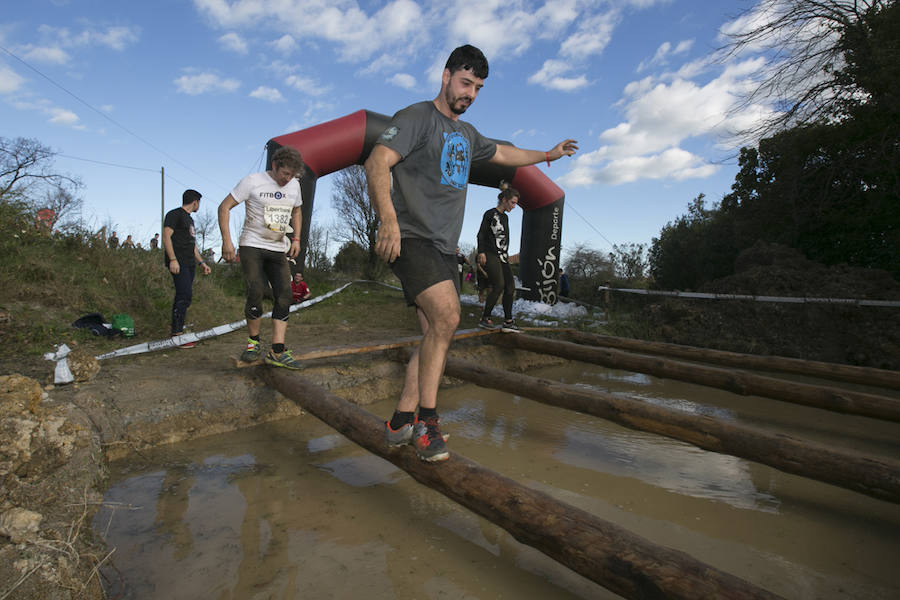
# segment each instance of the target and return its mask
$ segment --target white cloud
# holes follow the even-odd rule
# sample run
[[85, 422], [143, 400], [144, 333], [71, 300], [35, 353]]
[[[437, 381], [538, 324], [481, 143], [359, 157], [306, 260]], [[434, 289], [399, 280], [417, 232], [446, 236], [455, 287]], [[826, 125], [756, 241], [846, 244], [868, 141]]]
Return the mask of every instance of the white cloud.
[[47, 64], [56, 64], [58, 65], [65, 64], [70, 60], [70, 55], [64, 50], [56, 46], [29, 46], [24, 53], [24, 58], [30, 61]]
[[537, 134], [537, 130], [533, 128], [527, 130], [523, 129], [519, 129], [513, 132], [510, 139], [515, 139], [521, 137], [532, 137]]
[[401, 88], [408, 90], [413, 90], [416, 85], [416, 79], [412, 75], [405, 73], [398, 73], [388, 79], [388, 82]]
[[561, 55], [577, 60], [582, 60], [602, 53], [612, 38], [612, 33], [619, 20], [619, 13], [609, 12], [590, 17], [581, 21], [577, 31], [562, 43], [560, 49]]
[[[679, 148], [670, 148], [660, 153], [643, 156], [625, 156], [611, 160], [605, 160], [605, 156], [599, 158], [591, 153], [576, 158], [574, 166], [570, 172], [559, 179], [562, 184], [570, 187], [598, 184], [614, 185], [636, 181], [640, 179], [668, 179], [679, 180], [708, 177], [715, 173], [719, 167], [708, 163], [698, 156]], [[599, 168], [595, 166], [598, 162], [602, 164]]]
[[688, 52], [692, 48], [694, 41], [693, 39], [689, 40], [681, 40], [676, 47], [673, 52], [674, 55], [679, 55]]
[[529, 83], [540, 85], [547, 88], [562, 91], [574, 91], [582, 88], [588, 85], [587, 77], [583, 75], [569, 76], [567, 74], [574, 69], [569, 63], [559, 60], [546, 60], [539, 71], [530, 76], [528, 80]]
[[641, 62], [636, 71], [641, 72], [650, 67], [668, 64], [670, 57], [681, 55], [689, 51], [693, 44], [693, 40], [683, 40], [673, 47], [671, 43], [667, 41], [661, 44], [652, 58]]
[[91, 42], [111, 48], [119, 51], [124, 50], [127, 46], [136, 42], [139, 37], [140, 29], [138, 28], [120, 26], [118, 27], [109, 27], [104, 31], [90, 33]]
[[575, 13], [573, 21], [578, 23], [576, 30], [560, 43], [559, 59], [549, 59], [544, 62], [541, 69], [529, 77], [529, 82], [552, 90], [570, 92], [579, 90], [590, 84], [584, 72], [591, 58], [602, 53], [611, 40], [614, 29], [620, 21], [620, 14], [618, 10], [612, 9], [605, 12], [579, 14]]
[[[572, 171], [561, 179], [566, 185], [617, 184], [643, 179], [672, 179], [703, 178], [715, 173], [718, 167], [683, 149], [684, 142], [691, 139], [706, 138], [717, 143], [720, 148], [730, 150], [747, 141], [735, 137], [741, 132], [748, 130], [761, 119], [772, 115], [771, 109], [760, 105], [742, 106], [739, 99], [753, 84], [752, 80], [763, 64], [760, 59], [736, 61], [721, 67], [717, 76], [702, 84], [681, 76], [681, 73], [705, 73], [713, 63], [701, 60], [690, 63], [676, 72], [629, 82], [618, 105], [623, 112], [624, 120], [599, 135], [601, 146], [594, 151], [577, 156]], [[657, 57], [673, 56], [678, 46], [663, 44], [656, 53]], [[690, 45], [684, 44], [681, 52], [686, 52]]]
[[37, 96], [27, 90], [24, 79], [6, 65], [0, 64], [0, 93], [7, 96], [6, 101], [17, 110], [37, 112], [47, 116], [48, 122], [73, 128], [79, 130], [86, 129], [75, 112], [54, 106], [49, 100]]
[[25, 80], [14, 71], [6, 65], [0, 64], [0, 94], [6, 94], [18, 91], [23, 85]]
[[327, 41], [338, 45], [340, 58], [347, 60], [364, 60], [385, 48], [408, 48], [412, 40], [421, 38], [425, 16], [420, 6], [412, 0], [391, 0], [373, 14], [366, 14], [356, 2], [310, 2], [306, 0], [236, 0], [232, 2], [225, 0], [193, 0], [196, 9], [218, 27], [230, 29], [246, 29], [263, 26], [270, 35], [275, 31], [304, 39]]
[[285, 84], [294, 89], [310, 96], [320, 96], [328, 92], [329, 88], [322, 86], [319, 82], [312, 78], [292, 74], [285, 78]]
[[190, 95], [197, 95], [210, 92], [233, 92], [239, 88], [241, 83], [235, 79], [227, 78], [223, 79], [218, 75], [213, 73], [206, 72], [202, 73], [194, 73], [183, 75], [174, 80], [178, 92]]
[[87, 28], [74, 34], [67, 28], [60, 28], [47, 25], [42, 25], [37, 29], [43, 38], [53, 43], [49, 45], [65, 48], [96, 46], [104, 46], [117, 51], [122, 51], [128, 46], [137, 42], [141, 31], [139, 27], [119, 26], [113, 26], [102, 29], [93, 29]]
[[290, 34], [285, 34], [280, 38], [269, 43], [274, 49], [283, 54], [289, 54], [295, 50], [297, 46], [295, 39]]
[[248, 50], [248, 46], [245, 40], [238, 34], [234, 32], [229, 32], [219, 37], [218, 40], [219, 44], [224, 48], [238, 54], [247, 54]]
[[66, 109], [57, 108], [53, 108], [48, 111], [51, 116], [49, 120], [51, 123], [72, 126], [77, 125], [80, 119], [74, 112]]
[[[718, 76], [704, 85], [679, 77], [668, 82], [647, 78], [629, 84], [625, 89], [623, 99], [626, 122], [601, 134], [601, 140], [634, 152], [655, 152], [691, 137], [711, 134], [720, 138], [735, 134], [742, 129], [737, 123], [746, 119], [739, 106], [739, 98], [752, 84], [749, 78], [758, 71], [761, 61], [753, 60], [727, 65]], [[748, 110], [759, 111], [759, 106]]]
[[259, 86], [249, 94], [250, 97], [274, 103], [286, 101], [285, 99], [278, 89], [264, 86]]

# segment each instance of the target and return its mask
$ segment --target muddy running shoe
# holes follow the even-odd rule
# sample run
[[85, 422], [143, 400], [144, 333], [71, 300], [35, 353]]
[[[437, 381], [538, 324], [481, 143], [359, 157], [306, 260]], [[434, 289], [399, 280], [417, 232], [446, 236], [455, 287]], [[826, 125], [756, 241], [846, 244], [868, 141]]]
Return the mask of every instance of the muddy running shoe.
[[511, 333], [517, 333], [521, 331], [519, 327], [516, 325], [515, 321], [511, 319], [512, 320], [504, 321], [500, 329], [502, 332]]
[[385, 422], [385, 435], [386, 445], [389, 447], [396, 447], [403, 446], [411, 442], [413, 433], [413, 424], [409, 423], [402, 425], [398, 430], [393, 430], [390, 426], [390, 421]]
[[[182, 344], [176, 344], [176, 347], [180, 349], [190, 349], [196, 347], [197, 344], [194, 342], [186, 342]], [[180, 332], [182, 333], [172, 334], [172, 339], [178, 338], [184, 335], [184, 332]]]
[[497, 328], [493, 323], [491, 319], [483, 319], [479, 322], [478, 327], [487, 330], [494, 330]]
[[[414, 424], [406, 424], [402, 426], [397, 430], [393, 430], [390, 426], [390, 420], [385, 423], [385, 433], [386, 445], [389, 447], [398, 447], [412, 443]], [[451, 435], [447, 433], [442, 433], [443, 441], [446, 442]]]
[[424, 421], [418, 420], [414, 426], [412, 436], [417, 455], [422, 460], [428, 462], [435, 462], [447, 460], [449, 455], [444, 438], [440, 430], [438, 417], [432, 417]]
[[261, 350], [259, 341], [248, 338], [247, 344], [245, 349], [240, 356], [240, 360], [243, 362], [254, 362], [259, 359]]
[[270, 349], [265, 358], [265, 363], [274, 366], [286, 368], [294, 370], [298, 370], [302, 368], [302, 364], [294, 359], [292, 355], [292, 351], [287, 349], [277, 355]]

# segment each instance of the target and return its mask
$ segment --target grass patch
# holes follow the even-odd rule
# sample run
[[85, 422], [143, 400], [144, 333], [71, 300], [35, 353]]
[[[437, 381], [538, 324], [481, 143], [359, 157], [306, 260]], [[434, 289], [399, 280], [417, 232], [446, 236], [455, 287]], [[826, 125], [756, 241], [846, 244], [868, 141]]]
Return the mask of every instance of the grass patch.
[[[38, 361], [58, 344], [83, 347], [93, 354], [105, 353], [123, 345], [122, 338], [100, 338], [87, 330], [75, 329], [70, 324], [84, 314], [99, 312], [108, 320], [116, 313], [128, 313], [135, 322], [136, 342], [166, 338], [169, 334], [171, 308], [174, 292], [171, 277], [164, 265], [162, 250], [110, 249], [83, 236], [73, 235], [37, 236], [23, 229], [21, 237], [8, 236], [1, 244], [8, 258], [0, 264], [0, 365], [7, 367], [25, 360]], [[351, 328], [381, 328], [418, 333], [418, 322], [414, 311], [406, 307], [400, 292], [376, 284], [363, 283], [354, 285], [335, 297], [292, 314], [291, 323]], [[186, 330], [198, 331], [242, 319], [245, 301], [243, 280], [239, 265], [217, 263], [208, 277], [197, 273], [194, 284], [192, 305], [188, 311]], [[314, 296], [322, 295], [346, 282], [330, 273], [308, 272], [307, 279]], [[270, 299], [263, 304], [267, 312], [272, 306]]]

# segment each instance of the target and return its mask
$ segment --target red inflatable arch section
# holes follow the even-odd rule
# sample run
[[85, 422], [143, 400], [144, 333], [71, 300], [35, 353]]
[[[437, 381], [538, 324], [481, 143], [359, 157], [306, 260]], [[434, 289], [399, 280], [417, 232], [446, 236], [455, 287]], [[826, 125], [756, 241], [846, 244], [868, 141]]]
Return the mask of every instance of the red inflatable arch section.
[[[526, 291], [521, 295], [528, 299], [555, 305], [558, 297], [559, 263], [564, 192], [536, 166], [513, 168], [500, 167], [485, 161], [473, 163], [470, 173], [470, 183], [497, 188], [502, 180], [509, 181], [521, 194], [519, 205], [523, 210], [519, 271], [519, 277]], [[271, 166], [271, 155], [281, 146], [294, 147], [302, 153], [306, 168], [301, 184], [304, 205], [301, 235], [301, 265], [305, 257], [317, 178], [365, 161], [379, 136], [389, 124], [391, 117], [365, 110], [360, 110], [349, 115], [305, 129], [273, 138], [267, 144], [268, 153], [267, 168]], [[512, 145], [502, 140], [493, 140], [500, 144]]]

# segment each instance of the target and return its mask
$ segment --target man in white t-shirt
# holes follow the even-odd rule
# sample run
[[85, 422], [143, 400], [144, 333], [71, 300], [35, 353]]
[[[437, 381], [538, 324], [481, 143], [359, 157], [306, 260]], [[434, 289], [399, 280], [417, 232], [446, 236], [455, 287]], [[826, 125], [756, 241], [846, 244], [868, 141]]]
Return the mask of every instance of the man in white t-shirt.
[[246, 347], [240, 357], [243, 362], [254, 362], [261, 356], [260, 333], [264, 292], [270, 284], [274, 299], [272, 345], [265, 357], [266, 364], [293, 369], [301, 367], [284, 344], [290, 305], [292, 301], [291, 278], [287, 257], [295, 258], [299, 253], [302, 201], [298, 176], [303, 168], [302, 156], [296, 149], [284, 146], [273, 154], [271, 170], [249, 175], [240, 181], [231, 193], [223, 200], [218, 209], [218, 220], [223, 241], [222, 256], [228, 262], [234, 261], [237, 255], [230, 236], [229, 219], [231, 209], [241, 203], [245, 203], [245, 218], [239, 241], [240, 261], [247, 289], [245, 309], [249, 335]]

